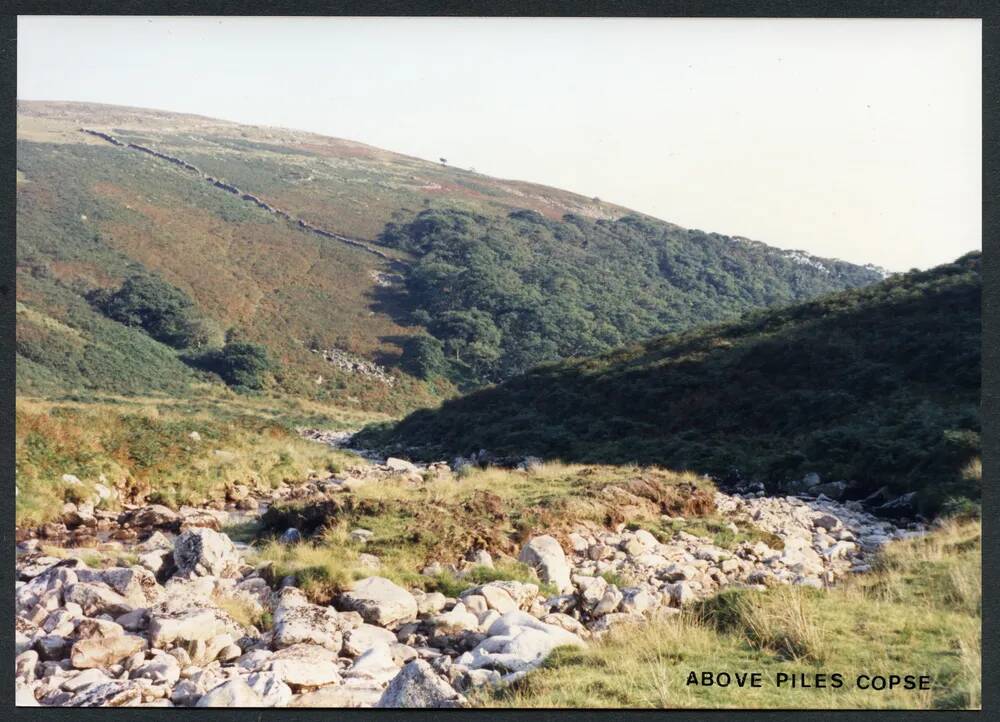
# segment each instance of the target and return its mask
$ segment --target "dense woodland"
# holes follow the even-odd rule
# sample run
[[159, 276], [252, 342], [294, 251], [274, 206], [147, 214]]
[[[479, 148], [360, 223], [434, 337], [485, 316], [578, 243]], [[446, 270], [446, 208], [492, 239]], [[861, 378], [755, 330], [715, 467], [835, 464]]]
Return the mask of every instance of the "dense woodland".
[[390, 223], [379, 239], [383, 244], [409, 252], [418, 259], [406, 274], [404, 306], [410, 309], [409, 321], [426, 327], [434, 339], [413, 343], [405, 360], [420, 376], [445, 375], [470, 386], [499, 381], [547, 361], [590, 355], [630, 342], [736, 316], [747, 309], [791, 302], [881, 279], [873, 269], [825, 259], [820, 267], [797, 260], [762, 244], [689, 229], [632, 215], [610, 222], [567, 215], [557, 222], [532, 211], [515, 211], [506, 216], [490, 217], [457, 210], [426, 210], [405, 224]]
[[777, 310], [754, 312], [733, 323], [704, 328], [587, 359], [546, 365], [497, 386], [446, 403], [438, 410], [418, 410], [396, 426], [370, 429], [359, 444], [398, 444], [427, 459], [487, 450], [497, 454], [531, 454], [570, 461], [659, 464], [723, 476], [742, 475], [781, 485], [815, 470], [828, 480], [852, 480], [863, 494], [887, 485], [894, 494], [919, 489], [922, 508], [931, 512], [954, 500], [979, 498], [977, 474], [962, 470], [980, 453], [979, 433], [981, 256], [977, 252], [935, 269], [892, 277], [885, 282]]

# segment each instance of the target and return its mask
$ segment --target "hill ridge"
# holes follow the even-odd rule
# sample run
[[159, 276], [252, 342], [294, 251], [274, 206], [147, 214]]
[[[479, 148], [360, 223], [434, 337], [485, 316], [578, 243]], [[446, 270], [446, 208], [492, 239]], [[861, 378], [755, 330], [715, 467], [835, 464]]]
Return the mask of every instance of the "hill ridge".
[[256, 195], [243, 190], [236, 186], [210, 175], [194, 165], [180, 158], [163, 153], [144, 145], [130, 142], [124, 142], [105, 132], [81, 127], [80, 131], [102, 139], [115, 146], [134, 150], [166, 161], [197, 174], [205, 181], [217, 188], [237, 196], [269, 213], [281, 217], [307, 231], [360, 248], [384, 260], [397, 263], [401, 261], [369, 245], [363, 241], [330, 231], [312, 224], [268, 203]]

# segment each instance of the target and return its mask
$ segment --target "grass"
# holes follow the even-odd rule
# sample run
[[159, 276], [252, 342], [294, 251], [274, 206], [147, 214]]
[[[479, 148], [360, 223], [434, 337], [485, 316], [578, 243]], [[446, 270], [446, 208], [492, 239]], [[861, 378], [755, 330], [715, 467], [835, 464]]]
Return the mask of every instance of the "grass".
[[[949, 522], [926, 537], [889, 544], [872, 573], [856, 576], [830, 591], [781, 587], [765, 591], [731, 590], [672, 618], [636, 628], [620, 627], [583, 650], [558, 649], [541, 668], [510, 688], [478, 696], [479, 706], [541, 707], [800, 708], [902, 708], [909, 709], [978, 708], [981, 704], [981, 524], [973, 519]], [[688, 685], [689, 672], [760, 672], [762, 683], [759, 688]], [[930, 689], [860, 690], [856, 680], [859, 675], [930, 675]], [[780, 687], [776, 684], [778, 674], [807, 676], [841, 674], [841, 688], [790, 688], [790, 678]]]
[[[93, 495], [93, 484], [101, 482], [175, 508], [183, 504], [197, 505], [223, 494], [228, 486], [239, 483], [266, 489], [284, 481], [305, 480], [311, 473], [332, 473], [348, 463], [362, 463], [357, 458], [299, 437], [293, 427], [307, 421], [333, 428], [352, 425], [364, 417], [360, 414], [288, 399], [213, 397], [209, 394], [200, 399], [89, 397], [79, 400], [17, 399], [16, 410], [17, 525], [41, 524], [60, 514], [64, 501], [80, 501]], [[72, 474], [84, 482], [80, 487], [62, 481], [63, 474]], [[200, 440], [191, 439], [192, 431], [200, 434]]]
[[[572, 528], [582, 522], [604, 527], [630, 519], [653, 525], [661, 514], [695, 514], [712, 512], [711, 485], [701, 477], [654, 468], [567, 465], [552, 462], [528, 473], [494, 468], [468, 470], [460, 479], [444, 477], [417, 484], [391, 479], [363, 485], [351, 493], [321, 504], [308, 501], [272, 505], [262, 521], [276, 535], [293, 526], [314, 537], [307, 543], [289, 547], [270, 542], [260, 546], [259, 560], [274, 563], [276, 577], [292, 573], [315, 599], [327, 599], [359, 575], [368, 577], [372, 570], [359, 564], [358, 555], [363, 551], [380, 557], [382, 574], [403, 584], [452, 594], [479, 583], [501, 578], [537, 581], [528, 569], [514, 560], [526, 538], [546, 532], [564, 540]], [[475, 568], [460, 576], [447, 573], [431, 578], [418, 572], [431, 562], [458, 563], [469, 549], [487, 549], [495, 559], [495, 569]], [[360, 527], [374, 532], [372, 538], [363, 546], [349, 539], [350, 530]]]

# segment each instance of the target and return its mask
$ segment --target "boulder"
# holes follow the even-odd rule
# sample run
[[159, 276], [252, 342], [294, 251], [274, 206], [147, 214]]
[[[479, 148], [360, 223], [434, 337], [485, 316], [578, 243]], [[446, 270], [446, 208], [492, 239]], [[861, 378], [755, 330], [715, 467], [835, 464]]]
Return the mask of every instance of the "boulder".
[[240, 560], [236, 550], [229, 537], [207, 528], [196, 528], [187, 530], [177, 538], [174, 547], [174, 560], [179, 572], [183, 574], [198, 576], [235, 577], [239, 575]]
[[78, 582], [67, 587], [64, 592], [64, 601], [79, 604], [86, 616], [97, 616], [105, 613], [115, 617], [131, 612], [135, 605], [103, 583]]
[[177, 683], [180, 677], [181, 666], [177, 658], [169, 654], [159, 654], [151, 660], [136, 667], [130, 673], [131, 679], [148, 679], [157, 684], [165, 684], [171, 687]]
[[347, 609], [359, 612], [366, 622], [382, 626], [392, 626], [415, 619], [417, 614], [417, 603], [412, 594], [384, 577], [370, 577], [356, 583], [351, 590], [340, 597], [341, 604]]
[[519, 557], [520, 561], [529, 565], [537, 570], [542, 581], [552, 583], [560, 593], [571, 591], [572, 587], [570, 580], [570, 568], [562, 548], [554, 537], [547, 535], [542, 535], [531, 539], [522, 549]]
[[232, 707], [257, 707], [262, 706], [262, 697], [242, 679], [237, 677], [229, 680], [215, 687], [199, 699], [196, 705], [198, 707], [217, 707], [221, 708]]
[[342, 649], [343, 632], [348, 625], [332, 607], [325, 607], [308, 603], [302, 604], [280, 603], [274, 612], [273, 646], [277, 649], [303, 643], [318, 644], [336, 653]]
[[448, 683], [438, 676], [426, 661], [418, 659], [410, 662], [393, 678], [375, 707], [384, 708], [446, 708], [459, 707], [464, 704], [464, 698]]
[[488, 637], [481, 642], [471, 651], [460, 656], [456, 661], [472, 669], [487, 668], [504, 673], [527, 671], [539, 665], [557, 646], [584, 646], [583, 640], [577, 635], [561, 627], [543, 622], [524, 612], [516, 611], [504, 615], [490, 626], [487, 632]]
[[294, 697], [291, 688], [286, 684], [273, 672], [257, 672], [248, 676], [246, 680], [251, 689], [261, 697], [261, 707], [283, 707], [288, 705]]
[[362, 654], [369, 649], [379, 644], [389, 645], [396, 641], [396, 634], [384, 628], [365, 623], [348, 631], [344, 634], [343, 652], [349, 656], [356, 657]]
[[78, 669], [105, 668], [123, 660], [137, 652], [146, 648], [146, 642], [143, 638], [132, 635], [121, 635], [123, 636], [79, 640], [73, 644], [70, 655], [72, 666]]
[[322, 646], [311, 644], [298, 644], [280, 650], [272, 656], [267, 666], [280, 680], [293, 688], [310, 687], [318, 687], [340, 681], [336, 654]]
[[142, 688], [138, 683], [127, 680], [117, 680], [88, 686], [72, 698], [72, 705], [82, 707], [111, 707], [134, 706], [140, 703], [142, 694]]

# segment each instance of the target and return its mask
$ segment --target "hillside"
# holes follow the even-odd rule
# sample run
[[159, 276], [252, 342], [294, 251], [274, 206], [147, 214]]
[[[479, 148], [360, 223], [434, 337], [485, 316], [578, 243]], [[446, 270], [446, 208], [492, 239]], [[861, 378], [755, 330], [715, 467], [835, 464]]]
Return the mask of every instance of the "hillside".
[[883, 271], [773, 248], [757, 242], [680, 228], [595, 199], [530, 183], [503, 180], [346, 141], [298, 131], [248, 126], [191, 115], [81, 103], [19, 102], [17, 204], [18, 389], [36, 396], [87, 391], [126, 393], [180, 392], [196, 381], [218, 380], [210, 365], [191, 362], [196, 349], [170, 347], [137, 326], [108, 317], [92, 300], [116, 291], [131, 278], [155, 276], [187, 303], [201, 327], [200, 347], [218, 347], [227, 336], [263, 346], [273, 361], [267, 386], [285, 393], [395, 413], [436, 403], [462, 389], [508, 378], [538, 363], [605, 351], [614, 346], [733, 317], [750, 308], [791, 302], [878, 281]]
[[781, 309], [753, 313], [735, 322], [674, 335], [600, 356], [544, 366], [502, 384], [444, 403], [439, 410], [418, 410], [394, 427], [372, 428], [358, 440], [361, 445], [394, 444], [419, 459], [473, 453], [483, 449], [500, 456], [529, 454], [575, 462], [650, 463], [724, 476], [738, 473], [777, 486], [816, 471], [826, 480], [852, 481], [851, 495], [861, 497], [885, 485], [891, 495], [917, 490], [922, 510], [935, 511], [950, 498], [978, 498], [976, 473], [964, 469], [979, 453], [979, 427], [981, 254], [973, 253], [933, 270], [896, 276], [881, 283]]

